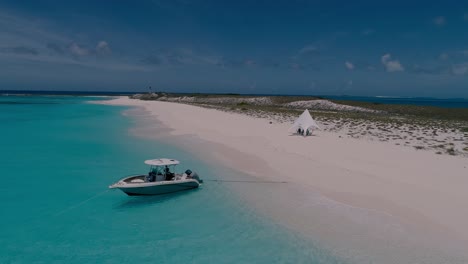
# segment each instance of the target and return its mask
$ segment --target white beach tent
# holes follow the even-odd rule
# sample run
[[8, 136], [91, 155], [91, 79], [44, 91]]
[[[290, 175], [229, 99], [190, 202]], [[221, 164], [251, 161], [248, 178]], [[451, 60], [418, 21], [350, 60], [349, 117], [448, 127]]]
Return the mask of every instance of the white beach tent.
[[309, 134], [312, 134], [312, 130], [316, 129], [320, 129], [320, 128], [316, 122], [311, 116], [308, 110], [306, 109], [295, 121], [291, 128], [288, 130], [293, 133], [297, 133], [299, 129], [301, 129], [304, 136], [305, 134], [306, 136], [306, 131], [309, 131]]

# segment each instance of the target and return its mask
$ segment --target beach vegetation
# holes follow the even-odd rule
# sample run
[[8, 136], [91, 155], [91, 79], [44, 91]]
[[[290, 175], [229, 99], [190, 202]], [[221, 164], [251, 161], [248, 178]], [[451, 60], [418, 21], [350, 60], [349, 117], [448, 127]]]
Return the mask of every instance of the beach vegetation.
[[[356, 138], [365, 137], [372, 137], [381, 141], [394, 141], [402, 139], [401, 145], [429, 148], [440, 151], [444, 154], [467, 154], [449, 150], [455, 145], [448, 145], [449, 141], [462, 141], [468, 131], [468, 109], [446, 108], [427, 106], [386, 104], [373, 102], [363, 102], [343, 100], [334, 100], [326, 99], [315, 96], [261, 96], [230, 94], [174, 94], [158, 92], [157, 99], [150, 98], [149, 100], [173, 101], [226, 111], [237, 112], [252, 116], [273, 119], [281, 123], [291, 123], [307, 107], [312, 115], [326, 131], [344, 131], [350, 137]], [[301, 101], [311, 101], [315, 100], [328, 100], [331, 106], [338, 104], [369, 109], [372, 111], [365, 111], [349, 110], [349, 108], [320, 108], [320, 103], [307, 105], [299, 104], [295, 105], [290, 103]]]
[[446, 150], [449, 155], [456, 155], [455, 149], [452, 147], [450, 148], [449, 148]]

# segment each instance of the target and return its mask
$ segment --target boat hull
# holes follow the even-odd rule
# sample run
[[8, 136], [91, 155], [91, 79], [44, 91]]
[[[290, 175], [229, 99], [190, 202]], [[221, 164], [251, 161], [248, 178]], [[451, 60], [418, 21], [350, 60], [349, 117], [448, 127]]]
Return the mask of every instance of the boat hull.
[[171, 193], [198, 188], [200, 184], [195, 180], [183, 180], [181, 181], [170, 181], [160, 182], [152, 184], [144, 184], [144, 186], [120, 186], [116, 187], [125, 193], [130, 196], [137, 196], [158, 195]]

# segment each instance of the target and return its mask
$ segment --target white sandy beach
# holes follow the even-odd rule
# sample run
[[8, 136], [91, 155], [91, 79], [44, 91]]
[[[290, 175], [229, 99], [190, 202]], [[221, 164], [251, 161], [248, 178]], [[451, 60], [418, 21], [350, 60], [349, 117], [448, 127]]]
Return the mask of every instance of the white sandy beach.
[[[170, 130], [171, 135], [178, 136], [190, 135], [205, 142], [201, 154], [214, 157], [225, 165], [263, 179], [281, 179], [321, 194], [334, 201], [351, 206], [388, 215], [422, 233], [428, 232], [437, 237], [445, 236], [448, 241], [453, 240], [463, 247], [468, 248], [468, 229], [465, 225], [468, 221], [468, 159], [464, 157], [438, 155], [428, 151], [420, 151], [387, 143], [343, 137], [338, 133], [318, 131], [311, 137], [292, 136], [288, 132], [289, 124], [274, 123], [270, 124], [270, 120], [183, 104], [155, 101], [141, 101], [122, 97], [104, 103], [116, 105], [141, 106]], [[287, 220], [291, 225], [307, 225], [294, 217]], [[278, 199], [278, 208], [282, 202]]]

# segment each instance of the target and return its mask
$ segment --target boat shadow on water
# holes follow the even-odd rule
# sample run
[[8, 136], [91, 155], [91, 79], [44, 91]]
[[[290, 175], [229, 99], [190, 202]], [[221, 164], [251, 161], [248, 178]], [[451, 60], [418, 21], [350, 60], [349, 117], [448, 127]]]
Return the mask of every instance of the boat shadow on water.
[[161, 203], [165, 203], [178, 200], [185, 199], [189, 199], [189, 197], [196, 194], [200, 189], [194, 189], [171, 193], [158, 195], [140, 196], [131, 196], [133, 197], [128, 196], [124, 198], [124, 200], [114, 206], [114, 209], [120, 210], [125, 209], [125, 210], [135, 208], [139, 208], [153, 205]]

